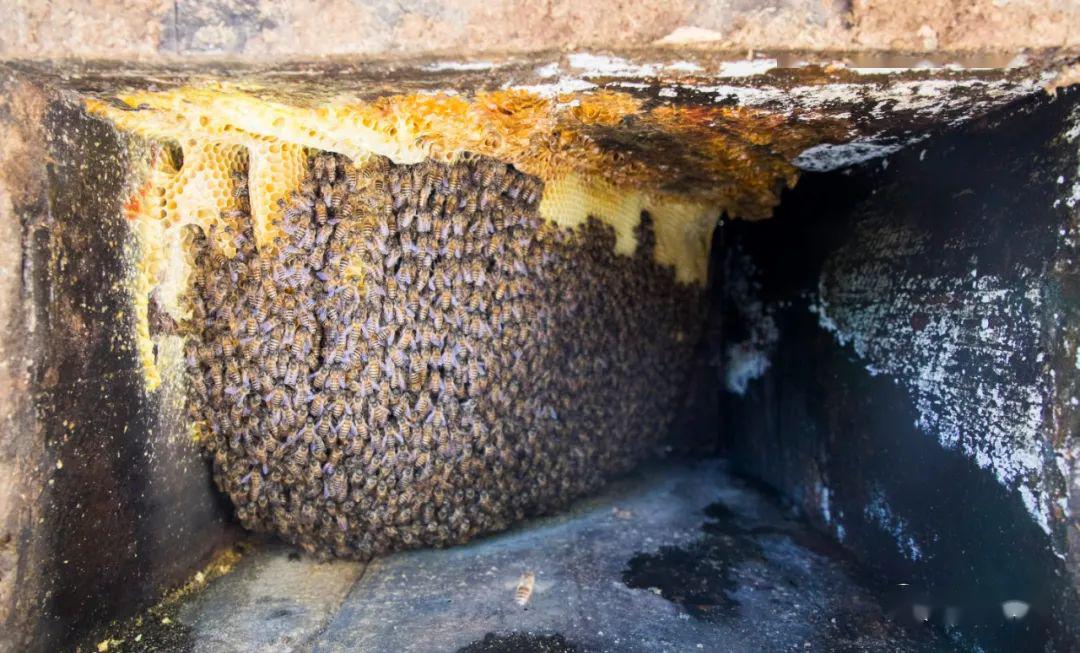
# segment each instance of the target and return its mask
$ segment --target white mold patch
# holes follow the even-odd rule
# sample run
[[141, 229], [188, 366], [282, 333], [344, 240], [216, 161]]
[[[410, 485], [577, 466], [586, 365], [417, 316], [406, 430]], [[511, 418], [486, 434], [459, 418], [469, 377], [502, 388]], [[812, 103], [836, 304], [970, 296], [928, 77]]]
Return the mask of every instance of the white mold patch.
[[1009, 99], [1040, 90], [1039, 78], [1020, 81], [1008, 80], [958, 79], [916, 80], [905, 79], [862, 83], [844, 82], [796, 86], [788, 88], [761, 84], [750, 87], [732, 84], [706, 85], [688, 88], [713, 95], [716, 102], [736, 100], [742, 105], [767, 108], [789, 114], [797, 111], [820, 115], [832, 115], [836, 105], [865, 105], [871, 115], [880, 118], [893, 114], [905, 113], [921, 117], [944, 117], [947, 122], [958, 123], [975, 114], [999, 105]]
[[497, 65], [489, 61], [472, 61], [468, 62], [446, 61], [441, 61], [424, 65], [422, 69], [429, 72], [443, 72], [447, 71], [458, 72], [467, 72], [491, 70]]
[[535, 73], [538, 77], [545, 78], [556, 77], [560, 72], [560, 66], [556, 63], [552, 63], [536, 68]]
[[773, 317], [773, 309], [758, 299], [760, 284], [757, 280], [758, 272], [749, 257], [738, 251], [729, 254], [726, 262], [727, 274], [727, 297], [732, 309], [738, 314], [745, 330], [746, 338], [726, 345], [722, 365], [725, 389], [734, 394], [743, 395], [750, 382], [764, 375], [770, 364], [769, 358], [779, 338], [779, 331]]
[[822, 517], [826, 523], [831, 523], [832, 518], [830, 506], [831, 502], [830, 489], [823, 485], [819, 485], [818, 491], [819, 501], [819, 509]]
[[561, 95], [593, 89], [597, 88], [595, 84], [580, 79], [572, 78], [561, 78], [557, 82], [545, 84], [515, 86], [512, 88], [531, 92], [542, 97], [552, 98]]
[[858, 225], [853, 240], [831, 259], [820, 279], [818, 298], [811, 310], [817, 314], [820, 326], [832, 333], [841, 345], [850, 345], [872, 374], [885, 374], [894, 378], [911, 396], [917, 412], [916, 427], [948, 448], [959, 450], [1009, 488], [1018, 492], [1037, 524], [1049, 534], [1052, 499], [1047, 472], [1054, 469], [1052, 450], [1044, 440], [1045, 398], [1052, 394], [1053, 376], [1034, 354], [1044, 350], [1041, 320], [1043, 301], [1039, 275], [1027, 270], [1008, 282], [992, 275], [982, 275], [972, 263], [971, 274], [905, 274], [906, 260], [924, 256], [925, 235], [874, 217]]
[[865, 140], [839, 144], [822, 144], [811, 147], [805, 150], [794, 159], [793, 164], [803, 170], [813, 172], [824, 172], [858, 164], [874, 159], [890, 155], [902, 149], [906, 144], [894, 142], [878, 142], [871, 140]]
[[725, 386], [728, 391], [740, 395], [744, 394], [750, 381], [759, 378], [764, 375], [769, 366], [769, 352], [756, 342], [747, 341], [728, 346], [725, 353]]
[[[635, 63], [619, 57], [586, 53], [574, 53], [567, 57], [569, 67], [585, 77], [655, 77], [662, 74], [678, 74], [699, 73], [704, 71], [701, 65], [690, 61], [678, 61], [667, 63], [656, 62], [650, 63]], [[752, 70], [762, 69], [766, 62], [772, 62], [764, 71], [776, 66], [776, 60], [722, 62], [719, 72], [710, 73], [710, 76], [742, 76], [748, 74], [758, 74]], [[747, 68], [745, 64], [752, 64], [752, 68]]]
[[761, 58], [763, 59], [750, 59], [737, 61], [723, 62], [720, 67], [717, 77], [747, 77], [763, 74], [777, 67], [777, 59]]
[[893, 512], [886, 499], [883, 491], [879, 488], [875, 488], [871, 495], [871, 499], [864, 508], [864, 515], [866, 519], [891, 536], [901, 554], [906, 558], [913, 561], [917, 561], [923, 558], [923, 548], [919, 543], [910, 533], [907, 521]]
[[[1069, 120], [1070, 126], [1065, 132], [1064, 137], [1066, 141], [1073, 144], [1080, 145], [1080, 111], [1080, 107], [1073, 110]], [[1078, 167], [1070, 191], [1063, 196], [1064, 202], [1070, 209], [1080, 205], [1080, 167]], [[1059, 183], [1065, 183], [1065, 178], [1059, 178]]]
[[846, 537], [846, 531], [840, 521], [843, 516], [842, 512], [838, 510], [836, 515], [833, 515], [832, 504], [832, 492], [829, 487], [822, 483], [818, 483], [816, 488], [818, 499], [818, 506], [820, 515], [826, 524], [832, 527], [838, 541], [842, 543]]
[[588, 53], [575, 53], [568, 56], [569, 66], [587, 77], [655, 77], [662, 68], [661, 64], [649, 63], [633, 63], [625, 59], [618, 57]]

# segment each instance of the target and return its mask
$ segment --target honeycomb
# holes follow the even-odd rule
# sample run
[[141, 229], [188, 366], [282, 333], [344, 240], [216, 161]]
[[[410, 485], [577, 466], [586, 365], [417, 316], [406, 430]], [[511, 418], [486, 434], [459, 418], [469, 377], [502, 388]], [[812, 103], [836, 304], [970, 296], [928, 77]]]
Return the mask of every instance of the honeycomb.
[[572, 173], [547, 183], [539, 208], [540, 216], [565, 228], [576, 228], [592, 218], [612, 226], [615, 236], [614, 252], [628, 256], [635, 254], [638, 247], [637, 233], [643, 213], [651, 215], [656, 243], [652, 253], [658, 264], [672, 266], [679, 282], [704, 286], [707, 279], [708, 256], [714, 227], [717, 221], [717, 211], [710, 203], [669, 201], [653, 203], [643, 192], [623, 189], [602, 181], [589, 181]]
[[246, 184], [239, 178], [236, 195], [243, 204], [224, 228], [234, 235], [235, 249], [225, 252], [215, 223], [207, 231], [194, 224], [184, 229], [194, 272], [185, 302], [190, 314], [185, 356], [190, 372], [190, 408], [218, 486], [235, 504], [238, 518], [250, 530], [273, 532], [314, 554], [364, 559], [398, 549], [456, 544], [565, 504], [645, 457], [672, 421], [704, 318], [703, 289], [677, 280], [674, 266], [656, 264], [654, 220], [646, 211], [634, 216], [631, 252], [620, 254], [616, 229], [596, 218], [563, 227], [540, 218], [541, 181], [500, 162], [475, 155], [457, 163], [396, 165], [377, 158], [357, 168], [342, 156], [320, 154], [282, 212], [282, 240], [273, 250], [257, 249], [253, 223], [245, 218]]
[[[827, 124], [785, 123], [783, 118], [740, 107], [655, 105], [619, 92], [601, 91], [546, 98], [524, 90], [481, 91], [469, 96], [452, 93], [413, 93], [362, 101], [352, 97], [288, 97], [272, 89], [217, 83], [86, 99], [87, 110], [159, 146], [153, 171], [130, 205], [141, 235], [140, 294], [155, 287], [164, 310], [179, 319], [185, 316], [176, 299], [188, 273], [176, 246], [179, 228], [192, 223], [213, 231], [227, 257], [233, 255], [235, 232], [225, 231], [220, 217], [235, 211], [235, 178], [245, 177], [256, 249], [270, 250], [284, 240], [282, 206], [304, 175], [307, 156], [314, 151], [339, 153], [358, 165], [381, 156], [396, 164], [416, 164], [427, 160], [452, 164], [475, 154], [499, 159], [545, 183], [538, 214], [553, 224], [573, 229], [594, 218], [614, 229], [616, 253], [629, 257], [640, 247], [635, 235], [643, 213], [650, 214], [656, 245], [651, 251], [657, 263], [673, 266], [680, 283], [705, 283], [709, 241], [718, 216], [767, 218], [783, 187], [792, 185], [798, 176], [790, 161], [803, 148], [835, 135]], [[159, 383], [144, 298], [137, 298], [138, 337], [149, 388]]]
[[[224, 214], [236, 210], [234, 173], [247, 164], [247, 150], [239, 146], [220, 143], [206, 143], [199, 148], [194, 141], [188, 141], [184, 155], [177, 146], [163, 146], [156, 149], [147, 179], [138, 192], [126, 204], [127, 217], [133, 222], [141, 248], [141, 259], [137, 270], [135, 300], [137, 343], [149, 386], [154, 389], [161, 381], [154, 360], [154, 346], [149, 334], [148, 299], [152, 291], [165, 306], [178, 306], [180, 294], [187, 288], [187, 266], [181, 255], [183, 250], [180, 246], [181, 227], [185, 224], [210, 224]], [[220, 246], [231, 250], [231, 243], [221, 242]]]
[[[700, 204], [736, 217], [765, 218], [777, 200], [778, 186], [794, 184], [795, 170], [789, 159], [823, 135], [802, 124], [785, 125], [781, 118], [739, 107], [643, 107], [642, 102], [624, 94], [606, 91], [550, 99], [520, 90], [480, 92], [472, 98], [442, 93], [389, 96], [368, 103], [345, 98], [312, 105], [277, 101], [250, 90], [218, 85], [122, 95], [113, 101], [88, 99], [88, 109], [113, 121], [119, 127], [152, 139], [180, 141], [183, 149], [207, 147], [206, 143], [240, 146], [249, 150], [253, 216], [257, 224], [272, 225], [277, 201], [297, 181], [301, 165], [300, 148], [341, 153], [357, 163], [379, 154], [396, 163], [415, 163], [428, 159], [452, 163], [468, 152], [504, 160], [548, 183], [570, 176], [566, 184], [598, 194], [594, 202], [609, 203], [613, 194], [629, 192], [653, 209], [670, 202]], [[255, 233], [260, 247], [270, 243], [273, 233]], [[620, 246], [627, 248], [626, 225], [620, 225]], [[271, 172], [290, 174], [271, 179]], [[580, 222], [584, 215], [565, 219]]]

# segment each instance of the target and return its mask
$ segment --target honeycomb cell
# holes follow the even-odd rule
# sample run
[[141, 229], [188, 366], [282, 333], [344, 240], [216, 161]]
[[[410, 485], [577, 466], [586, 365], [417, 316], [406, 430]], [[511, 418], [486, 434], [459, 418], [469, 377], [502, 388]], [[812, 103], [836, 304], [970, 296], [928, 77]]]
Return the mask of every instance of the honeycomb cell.
[[306, 172], [307, 155], [304, 147], [288, 142], [269, 141], [252, 144], [249, 148], [248, 188], [256, 245], [260, 248], [271, 246], [275, 237], [281, 236], [280, 229], [276, 226], [280, 223], [281, 211], [277, 202], [286, 200], [289, 194], [297, 189]]

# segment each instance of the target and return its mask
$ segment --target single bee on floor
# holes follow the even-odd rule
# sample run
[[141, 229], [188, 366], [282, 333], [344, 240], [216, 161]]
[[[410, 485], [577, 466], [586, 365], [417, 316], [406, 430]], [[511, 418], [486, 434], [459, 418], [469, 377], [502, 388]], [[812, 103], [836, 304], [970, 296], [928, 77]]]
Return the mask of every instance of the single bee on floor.
[[533, 593], [535, 582], [535, 575], [532, 571], [527, 571], [522, 574], [520, 578], [514, 594], [514, 600], [517, 605], [524, 607], [529, 601]]

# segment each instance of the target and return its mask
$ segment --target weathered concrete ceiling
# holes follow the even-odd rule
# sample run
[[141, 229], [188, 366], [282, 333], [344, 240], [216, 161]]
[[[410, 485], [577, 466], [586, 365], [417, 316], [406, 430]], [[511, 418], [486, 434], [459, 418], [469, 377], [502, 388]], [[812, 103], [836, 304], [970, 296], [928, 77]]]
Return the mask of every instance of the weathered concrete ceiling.
[[[472, 98], [483, 93], [516, 89], [565, 103], [602, 90], [627, 95], [642, 113], [658, 107], [741, 107], [755, 110], [753, 115], [779, 118], [769, 129], [813, 133], [790, 160], [807, 170], [828, 169], [888, 152], [935, 126], [959, 123], [1050, 85], [1078, 56], [1060, 52], [935, 55], [854, 52], [823, 54], [787, 52], [777, 54], [720, 52], [653, 48], [633, 50], [565, 53], [553, 52], [485, 57], [358, 60], [354, 58], [262, 64], [238, 61], [126, 64], [71, 60], [56, 64], [12, 62], [10, 68], [67, 91], [104, 98], [132, 91], [149, 91], [230, 83], [264, 99], [302, 106], [345, 101], [372, 102], [383, 96], [447, 94]], [[626, 121], [617, 127], [628, 137], [646, 139]]]

